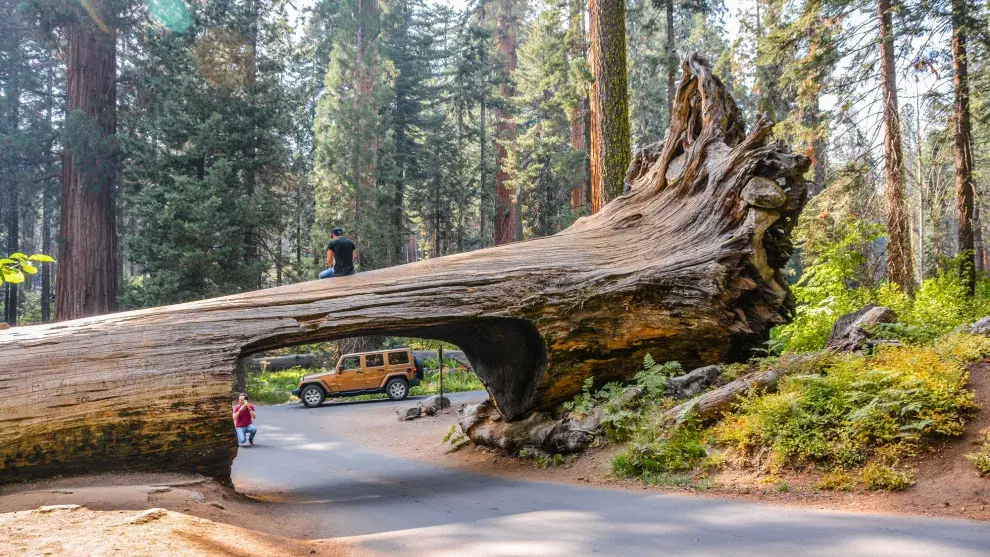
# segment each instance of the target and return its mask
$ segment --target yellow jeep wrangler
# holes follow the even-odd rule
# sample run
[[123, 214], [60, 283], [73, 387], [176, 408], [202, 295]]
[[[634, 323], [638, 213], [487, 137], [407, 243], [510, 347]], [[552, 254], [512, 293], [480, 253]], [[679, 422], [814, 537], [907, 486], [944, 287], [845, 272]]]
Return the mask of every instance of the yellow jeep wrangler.
[[424, 373], [422, 361], [414, 356], [411, 349], [406, 348], [342, 355], [333, 369], [322, 373], [304, 376], [299, 380], [299, 388], [292, 391], [293, 395], [299, 397], [305, 406], [311, 408], [320, 406], [327, 397], [343, 397], [367, 394], [386, 393], [391, 400], [401, 400], [408, 396], [410, 387], [420, 384]]

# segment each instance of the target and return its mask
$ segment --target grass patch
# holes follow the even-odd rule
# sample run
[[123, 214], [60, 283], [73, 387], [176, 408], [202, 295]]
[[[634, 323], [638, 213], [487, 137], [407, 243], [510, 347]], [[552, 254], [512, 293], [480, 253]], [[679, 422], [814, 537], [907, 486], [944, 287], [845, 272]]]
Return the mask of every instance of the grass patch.
[[976, 408], [972, 392], [966, 389], [966, 364], [981, 358], [990, 351], [990, 340], [970, 335], [951, 335], [930, 346], [884, 347], [872, 356], [838, 355], [819, 373], [786, 377], [780, 383], [776, 394], [753, 393], [741, 400], [736, 409], [712, 430], [713, 442], [732, 448], [755, 464], [757, 460], [772, 467], [786, 464], [809, 463], [842, 468], [861, 465], [876, 454], [894, 461], [910, 452], [912, 448], [936, 436], [956, 436], [962, 433], [966, 417]]
[[246, 389], [250, 400], [256, 403], [267, 404], [280, 404], [295, 398], [291, 395], [291, 391], [298, 388], [299, 379], [310, 371], [297, 367], [286, 370], [254, 373], [249, 373], [246, 378]]
[[552, 467], [560, 466], [567, 463], [568, 459], [564, 456], [560, 454], [548, 454], [538, 450], [528, 449], [521, 449], [518, 454], [518, 458], [529, 459], [533, 461], [537, 468], [542, 469], [546, 469]]
[[990, 476], [990, 430], [984, 429], [980, 431], [981, 442], [978, 450], [964, 456], [975, 466], [980, 476]]
[[863, 468], [860, 475], [860, 479], [866, 487], [872, 490], [881, 490], [894, 491], [906, 489], [914, 484], [914, 480], [913, 475], [907, 472], [898, 471], [891, 466], [885, 465], [878, 463], [872, 463]]
[[845, 470], [838, 469], [828, 472], [823, 475], [815, 485], [819, 489], [827, 491], [850, 491], [855, 483], [855, 478]]
[[[798, 360], [774, 393], [754, 392], [743, 398], [718, 422], [705, 428], [691, 423], [670, 429], [659, 418], [672, 401], [660, 398], [646, 398], [639, 406], [621, 409], [631, 414], [624, 423], [629, 444], [613, 461], [612, 470], [617, 477], [650, 479], [714, 474], [728, 462], [756, 467], [772, 479], [785, 467], [808, 467], [829, 470], [815, 486], [823, 490], [849, 490], [859, 481], [871, 489], [899, 490], [914, 484], [913, 475], [898, 468], [901, 462], [935, 439], [962, 435], [967, 418], [976, 410], [973, 392], [966, 387], [968, 365], [990, 356], [990, 339], [964, 333], [950, 333], [929, 343], [878, 347], [871, 355], [825, 354], [818, 358]], [[575, 402], [576, 409], [610, 404], [622, 387], [606, 388], [597, 393], [583, 392]], [[981, 449], [968, 457], [983, 474], [990, 474], [990, 434]], [[757, 363], [760, 368], [787, 365], [785, 361], [770, 357]]]

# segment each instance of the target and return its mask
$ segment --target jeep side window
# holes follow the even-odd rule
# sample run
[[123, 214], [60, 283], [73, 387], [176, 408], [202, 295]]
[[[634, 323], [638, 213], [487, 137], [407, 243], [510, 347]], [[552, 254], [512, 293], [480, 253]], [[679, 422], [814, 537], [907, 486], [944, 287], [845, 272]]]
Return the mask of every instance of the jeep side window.
[[341, 359], [340, 370], [351, 370], [360, 368], [360, 357], [347, 357]]
[[393, 353], [388, 353], [388, 361], [389, 365], [393, 365], [409, 364], [408, 352], [395, 352]]
[[382, 354], [369, 354], [365, 356], [366, 367], [380, 367], [384, 366], [384, 359]]

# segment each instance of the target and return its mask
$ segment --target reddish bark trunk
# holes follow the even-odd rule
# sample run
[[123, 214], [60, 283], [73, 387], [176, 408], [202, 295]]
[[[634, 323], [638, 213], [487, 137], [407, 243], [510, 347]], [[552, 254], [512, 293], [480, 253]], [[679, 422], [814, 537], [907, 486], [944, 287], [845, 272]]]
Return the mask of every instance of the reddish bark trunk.
[[512, 178], [507, 169], [507, 151], [504, 142], [514, 140], [516, 133], [516, 126], [506, 106], [515, 92], [509, 80], [517, 65], [515, 16], [512, 0], [502, 0], [500, 4], [496, 37], [498, 50], [505, 58], [501, 73], [500, 94], [503, 104], [498, 110], [496, 128], [496, 198], [494, 236], [494, 244], [499, 245], [517, 241], [517, 226], [518, 210], [515, 198], [515, 191], [508, 183]]
[[[86, 21], [69, 23], [65, 28], [67, 43], [67, 112], [70, 118], [77, 111], [85, 115], [85, 125], [105, 141], [99, 146], [88, 145], [80, 152], [76, 152], [70, 143], [63, 149], [59, 263], [57, 275], [55, 321], [61, 321], [109, 313], [117, 309], [118, 266], [116, 261], [117, 241], [113, 186], [115, 174], [116, 156], [111, 140], [115, 133], [115, 30]], [[73, 119], [73, 125], [82, 125], [83, 119]]]

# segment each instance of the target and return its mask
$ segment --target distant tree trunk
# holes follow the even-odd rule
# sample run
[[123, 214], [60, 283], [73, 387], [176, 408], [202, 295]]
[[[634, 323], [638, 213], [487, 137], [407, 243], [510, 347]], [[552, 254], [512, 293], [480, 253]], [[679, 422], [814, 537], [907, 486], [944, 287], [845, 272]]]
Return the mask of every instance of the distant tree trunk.
[[976, 256], [974, 240], [974, 202], [975, 196], [972, 170], [973, 164], [971, 126], [970, 119], [966, 24], [966, 0], [952, 0], [952, 53], [953, 63], [955, 146], [955, 182], [957, 225], [957, 236], [959, 253], [966, 256], [961, 265], [961, 274], [970, 294], [975, 293], [976, 278], [974, 261]]
[[55, 320], [61, 321], [109, 313], [117, 310], [117, 290], [118, 280], [116, 219], [113, 189], [116, 171], [115, 122], [115, 106], [116, 32], [113, 28], [99, 27], [85, 19], [66, 24], [67, 127], [79, 126], [78, 133], [94, 133], [104, 141], [95, 147], [90, 139], [84, 149], [77, 152], [73, 143], [67, 143], [63, 150], [61, 177], [62, 193], [58, 274], [56, 285]]
[[[579, 209], [587, 204], [586, 192], [588, 179], [586, 138], [587, 134], [586, 105], [587, 97], [583, 94], [581, 100], [570, 110], [569, 117], [571, 147], [585, 155], [581, 168], [581, 179], [573, 186], [571, 194], [571, 209]], [[584, 0], [571, 0], [570, 5], [569, 23], [572, 40], [570, 47], [572, 60], [584, 60], [587, 55], [587, 42], [585, 38], [584, 13]]]
[[978, 199], [974, 204], [974, 216], [973, 221], [974, 237], [975, 259], [976, 271], [981, 272], [986, 269], [984, 258], [985, 252], [982, 234], [982, 227], [980, 215], [980, 204]]
[[[16, 134], [19, 127], [20, 101], [21, 103], [19, 78], [22, 70], [19, 58], [20, 50], [17, 26], [16, 22], [11, 30], [14, 47], [11, 58], [8, 62], [10, 64], [9, 75], [4, 92], [9, 107], [7, 127], [12, 134]], [[10, 168], [10, 173], [6, 176], [7, 188], [7, 240], [6, 253], [0, 255], [4, 257], [19, 251], [19, 187], [16, 170]], [[4, 282], [4, 320], [8, 325], [13, 326], [17, 325], [18, 307], [18, 285], [10, 282]], [[0, 178], [5, 177], [0, 173]]]
[[[18, 212], [20, 204], [19, 199], [19, 186], [17, 182], [12, 180], [9, 185], [8, 232], [7, 252], [5, 256], [19, 251], [19, 217]], [[11, 326], [16, 326], [18, 314], [18, 285], [10, 282], [5, 282], [5, 322]], [[20, 101], [15, 97], [15, 103]]]
[[502, 104], [498, 110], [496, 129], [496, 198], [494, 240], [495, 246], [522, 239], [517, 237], [517, 225], [518, 209], [513, 188], [507, 184], [511, 178], [507, 164], [507, 150], [504, 142], [514, 140], [516, 133], [516, 126], [507, 107], [514, 94], [514, 88], [509, 81], [517, 66], [515, 8], [513, 0], [500, 0], [496, 36], [498, 50], [505, 58], [501, 71], [499, 90]]
[[[252, 13], [248, 35], [249, 49], [249, 66], [247, 74], [246, 95], [251, 122], [247, 148], [245, 152], [247, 160], [247, 166], [244, 173], [244, 185], [249, 208], [249, 215], [253, 215], [255, 211], [255, 196], [257, 180], [256, 162], [257, 158], [257, 135], [254, 123], [256, 116], [254, 112], [254, 102], [257, 67], [258, 33], [260, 10], [259, 0], [250, 0]], [[250, 265], [259, 258], [257, 230], [253, 218], [248, 218], [244, 229], [243, 236], [246, 262]], [[256, 287], [260, 288], [262, 284], [262, 273], [256, 276]]]
[[[52, 255], [51, 230], [53, 202], [50, 182], [47, 178], [42, 188], [42, 253]], [[49, 159], [53, 158], [53, 145], [55, 140], [53, 130], [54, 82], [54, 58], [49, 56], [47, 62], [46, 106], [46, 126], [48, 134], [48, 151]], [[51, 264], [41, 264], [41, 314], [42, 324], [51, 322], [52, 313], [51, 308], [52, 287], [51, 280]]]
[[672, 105], [675, 94], [676, 76], [678, 61], [675, 48], [673, 8], [673, 0], [665, 0], [666, 46], [667, 99], [668, 126], [672, 115]]
[[589, 33], [591, 44], [589, 62], [594, 82], [591, 89], [590, 102], [591, 124], [590, 128], [591, 212], [596, 213], [607, 203], [623, 193], [625, 174], [631, 159], [626, 63], [625, 22], [625, 4], [620, 0], [589, 0]]
[[911, 268], [911, 251], [908, 222], [903, 193], [904, 189], [902, 161], [901, 132], [898, 108], [894, 43], [890, 0], [878, 0], [879, 42], [884, 121], [885, 127], [884, 141], [885, 157], [885, 193], [887, 209], [887, 230], [888, 234], [887, 255], [888, 277], [890, 281], [898, 285], [906, 292], [913, 292], [914, 284]]
[[[19, 185], [17, 179], [16, 172], [10, 172], [8, 180], [7, 251], [2, 257], [19, 251]], [[7, 84], [7, 99], [10, 103], [9, 120], [8, 124], [11, 132], [16, 133], [19, 122], [19, 113], [20, 93], [18, 79], [21, 68], [17, 67], [12, 69], [10, 78]], [[4, 320], [8, 325], [13, 326], [17, 325], [18, 307], [18, 285], [10, 282], [5, 282], [5, 311]]]

